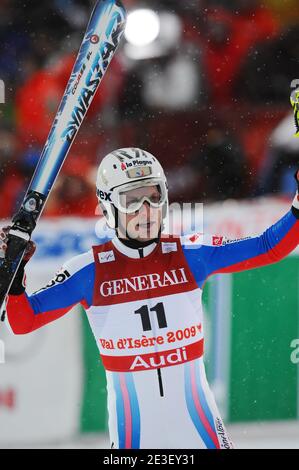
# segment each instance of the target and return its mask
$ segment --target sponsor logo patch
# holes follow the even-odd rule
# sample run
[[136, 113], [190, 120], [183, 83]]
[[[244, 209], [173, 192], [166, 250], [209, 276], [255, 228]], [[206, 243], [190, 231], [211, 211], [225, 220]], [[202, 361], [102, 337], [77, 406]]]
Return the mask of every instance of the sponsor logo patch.
[[[146, 274], [141, 276], [134, 276], [130, 278], [118, 279], [102, 282], [100, 286], [100, 292], [102, 297], [127, 294], [134, 292], [163, 288], [188, 283], [188, 280], [184, 268], [179, 268], [167, 272]], [[114, 252], [99, 253], [99, 257], [112, 253], [113, 259], [109, 259], [105, 261], [99, 261], [102, 262], [114, 261]]]
[[162, 253], [164, 254], [172, 252], [176, 252], [177, 250], [177, 243], [175, 242], [162, 242]]
[[225, 240], [223, 241], [223, 245], [234, 243], [236, 243], [246, 240], [248, 240], [252, 237], [246, 237], [242, 238], [234, 239]]
[[40, 291], [34, 292], [36, 293], [45, 290], [54, 286], [58, 284], [61, 284], [67, 280], [71, 276], [69, 272], [66, 270], [65, 270], [57, 273], [55, 278], [51, 281], [44, 287], [39, 290]]
[[212, 239], [212, 245], [215, 246], [221, 246], [224, 238], [223, 236], [213, 236]]
[[90, 42], [93, 44], [98, 44], [99, 42], [99, 36], [95, 34], [90, 37]]
[[121, 355], [105, 355], [101, 354], [103, 364], [106, 370], [121, 372], [135, 372], [173, 366], [191, 361], [203, 356], [204, 344], [204, 340], [200, 339], [199, 341], [171, 350], [161, 351], [136, 355], [125, 356]]
[[115, 261], [115, 256], [113, 251], [111, 250], [107, 252], [105, 252], [99, 253], [99, 259], [100, 263], [105, 263]]
[[226, 431], [223, 425], [222, 421], [218, 416], [216, 419], [216, 427], [217, 435], [221, 442], [221, 448], [228, 449], [234, 448], [233, 447], [233, 445], [226, 433]]

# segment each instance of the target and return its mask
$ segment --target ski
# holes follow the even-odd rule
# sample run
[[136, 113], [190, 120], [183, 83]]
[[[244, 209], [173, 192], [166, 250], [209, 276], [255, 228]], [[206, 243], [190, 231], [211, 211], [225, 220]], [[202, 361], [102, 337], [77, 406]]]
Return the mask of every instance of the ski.
[[[89, 107], [115, 53], [123, 35], [126, 21], [126, 11], [120, 0], [98, 0], [93, 11], [68, 83], [48, 137], [26, 194], [19, 210], [12, 220], [12, 226], [9, 232], [6, 255], [4, 259], [0, 259], [0, 307], [2, 312], [3, 304], [15, 277], [19, 266], [23, 258], [25, 249], [44, 207], [66, 157], [87, 113]], [[4, 320], [5, 311], [0, 319]]]

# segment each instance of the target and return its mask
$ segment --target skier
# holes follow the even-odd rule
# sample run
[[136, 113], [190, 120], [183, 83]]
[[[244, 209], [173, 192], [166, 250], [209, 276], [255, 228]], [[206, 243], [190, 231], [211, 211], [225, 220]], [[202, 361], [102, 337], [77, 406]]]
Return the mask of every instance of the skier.
[[[250, 269], [279, 261], [292, 251], [299, 243], [299, 198], [297, 193], [291, 209], [284, 217], [258, 237], [229, 242], [223, 237], [210, 237], [194, 234], [187, 237], [162, 236], [161, 231], [167, 212], [168, 199], [167, 184], [163, 169], [156, 158], [144, 150], [129, 148], [115, 151], [105, 157], [99, 167], [97, 179], [97, 195], [108, 225], [116, 230], [114, 239], [68, 261], [51, 283], [33, 295], [26, 294], [24, 282], [24, 267], [36, 249], [33, 242], [29, 242], [25, 258], [6, 300], [7, 319], [15, 335], [29, 333], [59, 318], [80, 302], [85, 309], [106, 371], [107, 380], [110, 442], [112, 448], [126, 449], [153, 448], [205, 448], [224, 449], [233, 447], [221, 418], [206, 378], [203, 359], [204, 346], [201, 298], [202, 290], [207, 277], [216, 273], [230, 273]], [[6, 229], [1, 231], [2, 245], [2, 256], [5, 256], [7, 233]]]

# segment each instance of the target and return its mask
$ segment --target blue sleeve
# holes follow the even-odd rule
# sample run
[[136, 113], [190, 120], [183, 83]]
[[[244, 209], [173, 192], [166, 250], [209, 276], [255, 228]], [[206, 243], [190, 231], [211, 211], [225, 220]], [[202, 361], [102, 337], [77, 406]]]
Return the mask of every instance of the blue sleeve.
[[90, 306], [92, 301], [92, 297], [94, 273], [94, 265], [89, 265], [78, 272], [72, 275], [64, 267], [49, 284], [39, 291], [29, 296], [28, 299], [33, 309], [35, 314], [43, 313], [56, 310], [69, 308], [79, 303], [86, 307]]
[[74, 306], [80, 303], [87, 309], [92, 303], [95, 274], [95, 268], [92, 255], [89, 251], [88, 253], [74, 258], [63, 266], [56, 276], [48, 285], [31, 295], [24, 293], [18, 296], [9, 295], [6, 304], [6, 310], [10, 326], [15, 334], [24, 334], [29, 333], [43, 326], [56, 320], [64, 315]]
[[199, 245], [195, 248], [188, 244], [183, 246], [184, 253], [190, 268], [199, 286], [202, 287], [208, 276], [218, 273], [231, 273], [255, 268], [276, 262], [282, 259], [295, 249], [299, 242], [299, 221], [290, 210], [285, 216], [272, 226], [266, 230], [263, 234], [257, 237], [234, 241], [222, 241], [219, 246], [215, 246]]

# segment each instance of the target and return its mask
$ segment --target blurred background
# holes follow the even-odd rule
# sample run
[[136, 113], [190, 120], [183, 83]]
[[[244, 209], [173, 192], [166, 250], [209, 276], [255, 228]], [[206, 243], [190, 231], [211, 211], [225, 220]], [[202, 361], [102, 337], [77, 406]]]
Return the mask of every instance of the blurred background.
[[[113, 61], [53, 189], [35, 236], [39, 250], [29, 269], [29, 284], [33, 290], [43, 285], [66, 259], [87, 249], [102, 237], [95, 193], [95, 174], [101, 159], [110, 151], [120, 147], [137, 146], [154, 153], [164, 166], [169, 182], [171, 202], [205, 202], [205, 229], [235, 238], [259, 233], [288, 210], [295, 191], [294, 173], [298, 166], [299, 139], [294, 138], [294, 118], [289, 102], [293, 81], [299, 78], [299, 4], [297, 0], [149, 0], [123, 0], [129, 12], [126, 38]], [[298, 259], [296, 252], [277, 266], [210, 280], [205, 290], [207, 334], [207, 369], [217, 400], [237, 445], [251, 447], [299, 447], [299, 365], [291, 361], [291, 342], [299, 336]], [[86, 0], [55, 0], [51, 2], [0, 0], [0, 78], [5, 84], [5, 104], [0, 104], [0, 219], [10, 219], [18, 208], [30, 181], [70, 74], [94, 2]], [[106, 446], [107, 426], [105, 380], [92, 337], [79, 308], [73, 313], [27, 338], [14, 338], [1, 328], [0, 336], [6, 345], [6, 363], [0, 366], [0, 446]]]

